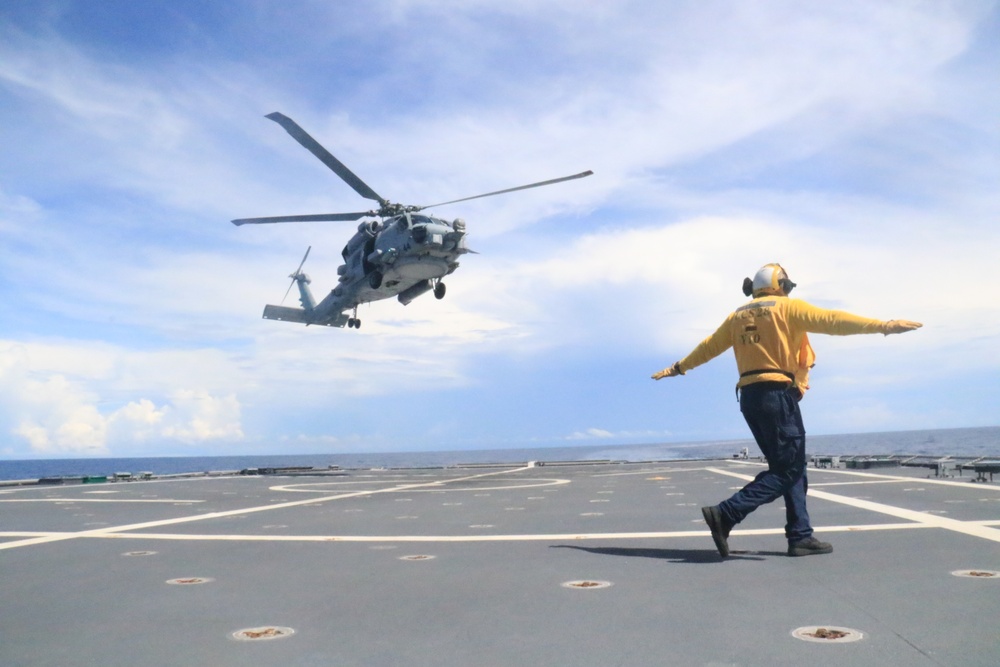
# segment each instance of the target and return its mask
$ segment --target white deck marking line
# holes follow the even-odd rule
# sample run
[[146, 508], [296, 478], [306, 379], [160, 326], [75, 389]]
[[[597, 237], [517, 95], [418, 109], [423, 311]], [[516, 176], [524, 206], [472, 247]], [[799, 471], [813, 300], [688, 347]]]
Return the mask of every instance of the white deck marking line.
[[399, 491], [408, 488], [418, 488], [428, 486], [442, 486], [447, 484], [514, 472], [519, 472], [530, 468], [525, 467], [521, 469], [497, 471], [458, 478], [432, 481], [405, 485], [396, 485], [382, 489], [361, 491], [317, 498], [313, 497], [302, 500], [204, 514], [111, 527], [68, 533], [51, 533], [44, 536], [4, 543], [0, 543], [0, 550], [9, 549], [71, 539], [90, 537], [107, 537], [119, 533], [156, 527], [186, 523], [286, 508], [334, 500]]
[[994, 491], [1000, 491], [1000, 486], [993, 486], [982, 484], [975, 484], [971, 477], [965, 481], [961, 481], [914, 477], [890, 475], [873, 473], [857, 472], [849, 470], [823, 469], [814, 469], [822, 472], [890, 480], [902, 480], [916, 483], [949, 486], [968, 489], [990, 489]]
[[[962, 488], [989, 489], [1000, 492], [1000, 487], [974, 483], [972, 478], [967, 478], [966, 481], [961, 481], [882, 474], [849, 470], [845, 470], [826, 468], [809, 468], [808, 473], [827, 473], [885, 480], [902, 481], [915, 483], [951, 486]], [[765, 463], [742, 461], [732, 461], [737, 464], [765, 467]], [[815, 485], [810, 481], [810, 488]]]
[[177, 499], [128, 499], [118, 498], [114, 499], [78, 498], [18, 498], [16, 499], [0, 499], [0, 503], [20, 503], [43, 502], [80, 503], [112, 503], [116, 504], [125, 503], [201, 503], [205, 500]]
[[[543, 478], [538, 478], [529, 483], [485, 487], [480, 485], [466, 488], [449, 489], [448, 492], [460, 492], [500, 490], [512, 490], [556, 486], [570, 483], [569, 479]], [[269, 487], [269, 490], [299, 493], [329, 493], [330, 489], [311, 490], [300, 487], [319, 486], [336, 486], [341, 482], [317, 482], [315, 483], [306, 483], [285, 485]], [[442, 492], [435, 489], [415, 489], [401, 485], [400, 488], [380, 490], [387, 493], [395, 491], [422, 493]], [[349, 482], [353, 484], [372, 484], [372, 481]]]
[[[78, 533], [13, 531], [0, 532], [0, 537], [64, 537], [68, 539], [83, 537], [106, 539], [145, 539], [171, 541], [322, 542], [437, 542], [448, 543], [471, 542], [534, 541], [573, 541], [611, 539], [658, 539], [695, 537], [702, 538], [710, 534], [707, 530], [686, 531], [618, 533], [574, 533], [558, 534], [498, 535], [404, 536], [314, 535], [187, 534], [151, 533], [117, 533], [82, 535]], [[860, 532], [894, 530], [913, 530], [939, 528], [929, 523], [908, 522], [904, 523], [861, 524], [822, 527], [823, 532]], [[732, 531], [732, 536], [747, 536], [784, 535], [783, 528], [739, 529]], [[969, 521], [971, 525], [1000, 526], [1000, 520]]]
[[818, 483], [810, 481], [809, 486], [810, 489], [821, 487], [844, 486], [875, 485], [873, 484], [894, 484], [907, 482], [916, 483], [921, 482], [912, 478], [899, 478], [897, 479], [873, 480], [862, 480], [842, 482], [834, 482]]
[[675, 467], [648, 469], [644, 469], [640, 471], [634, 471], [607, 473], [596, 473], [591, 477], [603, 477], [626, 476], [641, 475], [663, 473], [673, 473], [690, 472], [708, 470], [703, 466], [701, 467], [689, 467], [681, 468]]
[[[916, 522], [928, 526], [940, 528], [1000, 543], [1000, 530], [973, 522], [962, 521], [941, 516], [880, 503], [852, 498], [827, 492], [809, 489], [809, 496], [826, 500], [866, 510], [880, 513]], [[715, 468], [709, 468], [713, 472], [750, 481], [753, 477]], [[964, 488], [983, 488], [967, 486]]]
[[[709, 530], [687, 530], [685, 531], [651, 532], [535, 534], [473, 535], [451, 535], [367, 536], [225, 535], [145, 534], [118, 534], [101, 536], [111, 538], [144, 538], [169, 540], [274, 541], [347, 542], [440, 542], [444, 543], [475, 542], [552, 541], [614, 540], [631, 539], [702, 538], [710, 535]], [[932, 527], [913, 523], [824, 527], [824, 532], [835, 532], [896, 529], [901, 530], [927, 528]], [[732, 531], [731, 535], [760, 535], [785, 534], [783, 529], [753, 529]]]
[[[188, 541], [306, 542], [492, 542], [515, 541], [567, 541], [624, 539], [704, 538], [710, 534], [706, 529], [662, 532], [533, 534], [463, 535], [292, 535], [210, 534], [130, 533], [112, 533], [87, 536], [104, 539], [142, 539]], [[884, 524], [864, 524], [822, 527], [824, 532], [846, 532], [923, 529], [936, 527], [919, 523], [908, 522]], [[767, 535], [784, 535], [783, 527], [762, 529], [739, 529], [732, 532], [732, 536]], [[0, 536], [44, 535], [78, 537], [79, 533], [6, 533], [0, 532]]]

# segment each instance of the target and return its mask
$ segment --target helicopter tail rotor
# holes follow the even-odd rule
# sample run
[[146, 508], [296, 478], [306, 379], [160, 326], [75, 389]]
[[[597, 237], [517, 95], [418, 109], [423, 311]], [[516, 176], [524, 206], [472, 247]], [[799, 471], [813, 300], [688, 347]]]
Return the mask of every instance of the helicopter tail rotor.
[[283, 304], [294, 285], [298, 282], [308, 284], [311, 282], [308, 276], [300, 271], [301, 270], [311, 250], [311, 246], [309, 246], [297, 269], [293, 273], [289, 275], [291, 282], [287, 290], [280, 303]]

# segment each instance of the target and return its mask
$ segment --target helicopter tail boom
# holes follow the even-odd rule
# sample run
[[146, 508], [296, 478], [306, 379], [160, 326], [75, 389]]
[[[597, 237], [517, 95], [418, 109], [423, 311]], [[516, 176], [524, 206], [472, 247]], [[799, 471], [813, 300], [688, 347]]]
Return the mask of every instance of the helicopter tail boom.
[[347, 324], [348, 318], [346, 314], [342, 313], [333, 318], [320, 321], [313, 319], [310, 312], [300, 308], [288, 307], [273, 305], [266, 305], [262, 317], [265, 319], [289, 322], [308, 325], [316, 325], [342, 328]]

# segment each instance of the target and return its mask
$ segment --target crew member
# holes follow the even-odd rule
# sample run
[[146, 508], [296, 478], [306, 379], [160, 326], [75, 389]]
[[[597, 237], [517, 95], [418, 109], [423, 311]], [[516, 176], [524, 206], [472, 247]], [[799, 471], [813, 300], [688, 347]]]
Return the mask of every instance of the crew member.
[[764, 265], [752, 279], [744, 279], [743, 292], [753, 299], [729, 315], [716, 332], [701, 342], [690, 354], [673, 365], [652, 375], [653, 380], [682, 375], [733, 347], [740, 376], [737, 386], [741, 411], [769, 467], [731, 497], [715, 506], [701, 508], [721, 557], [729, 556], [728, 537], [732, 528], [760, 506], [783, 496], [786, 508], [786, 533], [789, 557], [831, 553], [833, 546], [814, 537], [806, 506], [807, 487], [804, 427], [798, 403], [808, 388], [808, 372], [815, 358], [807, 333], [842, 335], [870, 333], [897, 334], [921, 328], [921, 323], [904, 320], [883, 321], [857, 316], [846, 312], [819, 308], [801, 300], [787, 297], [795, 285], [781, 266], [777, 263]]

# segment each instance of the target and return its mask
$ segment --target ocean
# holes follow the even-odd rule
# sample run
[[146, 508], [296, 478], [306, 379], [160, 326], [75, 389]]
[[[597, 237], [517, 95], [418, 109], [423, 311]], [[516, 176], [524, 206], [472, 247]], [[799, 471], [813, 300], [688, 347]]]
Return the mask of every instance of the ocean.
[[[0, 460], [0, 480], [27, 480], [58, 477], [107, 476], [122, 472], [148, 472], [158, 475], [198, 472], [234, 471], [250, 468], [312, 467], [321, 468], [336, 466], [345, 469], [447, 467], [468, 464], [590, 460], [638, 461], [688, 460], [706, 458], [730, 457], [746, 446], [752, 456], [760, 455], [754, 441], [742, 440], [632, 445], [601, 445], [514, 449], [371, 453], [290, 454], [221, 456]], [[1000, 459], [1000, 426], [988, 427], [853, 434], [807, 436], [808, 454], [856, 455], [903, 454], [927, 456], [984, 457]]]

